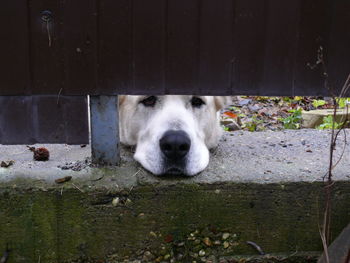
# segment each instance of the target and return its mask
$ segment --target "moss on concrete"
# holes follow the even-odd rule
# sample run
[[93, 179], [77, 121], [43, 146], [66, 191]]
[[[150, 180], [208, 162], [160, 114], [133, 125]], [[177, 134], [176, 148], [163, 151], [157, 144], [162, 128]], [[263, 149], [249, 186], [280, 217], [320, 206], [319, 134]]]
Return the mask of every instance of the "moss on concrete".
[[[234, 256], [247, 254], [254, 255], [258, 252], [246, 244], [247, 239], [258, 244], [268, 253], [280, 253], [291, 254], [297, 251], [320, 251], [322, 248], [318, 232], [318, 225], [323, 203], [322, 183], [256, 184], [228, 183], [212, 185], [206, 184], [148, 185], [111, 192], [102, 187], [92, 190], [83, 188], [83, 192], [73, 187], [61, 189], [53, 187], [46, 190], [13, 188], [6, 186], [0, 187], [0, 249], [4, 249], [7, 242], [12, 250], [9, 262], [38, 262], [39, 258], [43, 262], [88, 262], [95, 262], [109, 258], [109, 262], [118, 262], [124, 259], [138, 259], [145, 261], [165, 260], [168, 255], [175, 258], [181, 256], [178, 261], [186, 262], [202, 249], [205, 253], [204, 257], [215, 256]], [[338, 182], [334, 188], [332, 232], [334, 238], [350, 220], [350, 182]], [[112, 199], [119, 197], [119, 202], [116, 206], [112, 205]], [[223, 233], [230, 234], [227, 240], [222, 238]]]

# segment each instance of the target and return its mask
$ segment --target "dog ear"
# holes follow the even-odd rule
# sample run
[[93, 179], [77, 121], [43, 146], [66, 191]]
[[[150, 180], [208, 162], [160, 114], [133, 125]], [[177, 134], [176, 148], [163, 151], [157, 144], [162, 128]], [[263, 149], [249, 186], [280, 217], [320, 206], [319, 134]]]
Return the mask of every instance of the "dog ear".
[[126, 98], [126, 95], [119, 95], [118, 98], [118, 102], [119, 106], [118, 104], [119, 108], [124, 102]]
[[216, 110], [217, 111], [221, 110], [222, 108], [231, 104], [232, 103], [232, 99], [231, 96], [214, 96], [214, 99]]

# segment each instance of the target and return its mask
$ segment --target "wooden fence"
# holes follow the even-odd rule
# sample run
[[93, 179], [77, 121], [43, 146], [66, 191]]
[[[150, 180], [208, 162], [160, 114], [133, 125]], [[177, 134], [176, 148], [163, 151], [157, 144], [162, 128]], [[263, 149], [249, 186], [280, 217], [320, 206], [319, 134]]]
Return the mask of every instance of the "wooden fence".
[[318, 49], [322, 48], [333, 93], [337, 94], [350, 69], [350, 36], [348, 29], [350, 22], [350, 0], [155, 0], [69, 0], [61, 1], [39, 0], [2, 0], [0, 11], [0, 97], [0, 143], [31, 143], [35, 142], [74, 143], [86, 143], [88, 139], [86, 95], [154, 94], [249, 95], [330, 95], [330, 91], [323, 86], [324, 78], [321, 67], [312, 68], [316, 61]]

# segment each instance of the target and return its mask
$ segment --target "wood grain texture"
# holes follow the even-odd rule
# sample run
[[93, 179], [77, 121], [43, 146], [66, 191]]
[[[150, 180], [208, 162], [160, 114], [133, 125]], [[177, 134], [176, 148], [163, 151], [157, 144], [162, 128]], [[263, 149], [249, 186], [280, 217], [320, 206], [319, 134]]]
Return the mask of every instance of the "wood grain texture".
[[[324, 78], [319, 66], [311, 70], [309, 65], [317, 61], [317, 50], [322, 46], [333, 92], [337, 94], [350, 71], [350, 48], [350, 36], [346, 33], [349, 17], [350, 3], [346, 0], [294, 0], [283, 2], [276, 0], [223, 0], [218, 2], [213, 0], [151, 0], [147, 2], [136, 0], [78, 0], [74, 1], [22, 0], [16, 5], [6, 0], [1, 8], [0, 25], [4, 38], [0, 43], [0, 95], [77, 95], [160, 94], [241, 95], [330, 95], [329, 90], [323, 87]], [[44, 22], [42, 13], [47, 11], [51, 13], [49, 22]]]

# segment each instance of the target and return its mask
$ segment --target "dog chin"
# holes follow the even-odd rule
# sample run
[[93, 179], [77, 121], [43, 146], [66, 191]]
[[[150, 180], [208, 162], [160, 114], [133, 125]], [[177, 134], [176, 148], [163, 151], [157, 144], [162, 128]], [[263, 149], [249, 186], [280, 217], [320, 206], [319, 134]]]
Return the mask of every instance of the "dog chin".
[[161, 174], [164, 175], [186, 175], [184, 171], [184, 169], [176, 167], [172, 167], [172, 168], [165, 169], [165, 171]]
[[164, 169], [163, 173], [162, 173], [157, 176], [183, 176], [190, 177], [195, 175], [201, 172], [202, 171], [199, 171], [195, 173], [187, 173], [189, 172], [185, 169], [178, 167], [173, 167], [165, 169]]
[[206, 167], [206, 166], [202, 169], [198, 169], [190, 171], [190, 170], [185, 167], [187, 166], [179, 165], [167, 165], [164, 161], [162, 165], [154, 165], [154, 163], [151, 163], [137, 154], [136, 153], [134, 157], [137, 162], [138, 162], [148, 171], [153, 174], [157, 176], [190, 176], [194, 176], [199, 173], [203, 171]]
[[161, 152], [154, 151], [154, 150], [141, 143], [136, 147], [136, 151], [134, 155], [134, 159], [144, 167], [148, 171], [157, 176], [175, 175], [178, 176], [194, 176], [201, 172], [206, 168], [209, 163], [209, 151], [203, 143], [197, 142], [198, 147], [195, 152], [191, 151], [190, 152], [188, 157], [182, 160], [175, 162], [170, 162], [163, 156]]

